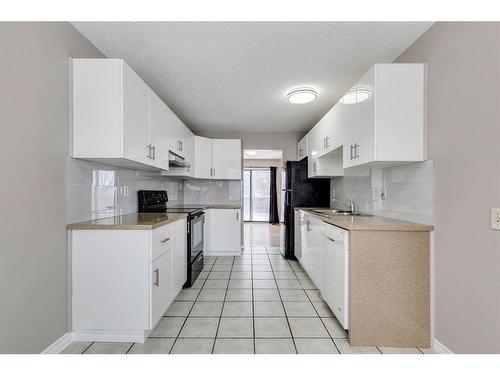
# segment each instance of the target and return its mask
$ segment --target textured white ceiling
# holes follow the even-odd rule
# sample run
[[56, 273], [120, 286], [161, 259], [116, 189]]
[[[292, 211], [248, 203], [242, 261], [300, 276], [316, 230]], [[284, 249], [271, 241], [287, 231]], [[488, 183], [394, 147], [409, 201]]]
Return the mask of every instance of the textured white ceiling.
[[[433, 24], [428, 22], [208, 22], [77, 22], [73, 25], [109, 58], [123, 58], [193, 131], [221, 131], [225, 130], [258, 131], [305, 131], [312, 127], [361, 76], [374, 63], [392, 61]], [[313, 103], [302, 105], [292, 105], [286, 102], [285, 95], [288, 90], [299, 86], [312, 86], [319, 92], [319, 98]]]

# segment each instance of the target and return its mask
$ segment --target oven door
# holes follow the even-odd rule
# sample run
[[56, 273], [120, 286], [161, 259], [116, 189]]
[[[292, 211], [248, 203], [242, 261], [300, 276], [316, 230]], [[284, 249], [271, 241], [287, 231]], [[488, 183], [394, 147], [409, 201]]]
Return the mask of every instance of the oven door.
[[203, 252], [204, 246], [204, 213], [200, 213], [200, 214], [191, 218], [190, 223], [190, 238], [191, 258], [190, 260], [192, 264], [196, 258]]

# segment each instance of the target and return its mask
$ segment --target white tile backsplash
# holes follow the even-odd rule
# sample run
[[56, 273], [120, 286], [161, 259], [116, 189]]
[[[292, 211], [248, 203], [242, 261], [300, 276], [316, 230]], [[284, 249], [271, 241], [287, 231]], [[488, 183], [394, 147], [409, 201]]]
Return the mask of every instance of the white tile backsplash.
[[[154, 176], [150, 173], [122, 168], [99, 163], [70, 158], [67, 158], [67, 187], [66, 222], [71, 223], [105, 217], [137, 212], [137, 191], [143, 189], [168, 190], [169, 204], [184, 203], [183, 181], [178, 179]], [[124, 187], [128, 187], [128, 195], [124, 196]]]
[[237, 180], [184, 180], [184, 204], [205, 204], [209, 203], [214, 204], [224, 204], [241, 203], [241, 196], [242, 186], [241, 181]]
[[[347, 199], [352, 199], [355, 203], [357, 209], [362, 212], [374, 214], [386, 217], [432, 225], [434, 221], [433, 203], [434, 198], [433, 167], [433, 161], [424, 161], [426, 162], [415, 163], [381, 169], [375, 169], [359, 171], [346, 170], [346, 175], [342, 177], [335, 177], [331, 179], [332, 196], [343, 202]], [[385, 188], [387, 192], [387, 200], [373, 200], [373, 190], [377, 188]], [[344, 208], [345, 207], [334, 202], [331, 206]]]

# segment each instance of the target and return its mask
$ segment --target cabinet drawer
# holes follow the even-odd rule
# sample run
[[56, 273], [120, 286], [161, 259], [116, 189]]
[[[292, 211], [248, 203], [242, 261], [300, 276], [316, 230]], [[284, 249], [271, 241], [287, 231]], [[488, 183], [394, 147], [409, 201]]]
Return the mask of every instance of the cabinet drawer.
[[172, 249], [173, 235], [172, 225], [170, 224], [154, 229], [152, 232], [152, 252], [151, 261], [153, 261], [169, 250]]
[[151, 320], [150, 325], [150, 329], [153, 329], [172, 302], [172, 251], [168, 250], [167, 252], [151, 263], [151, 311], [150, 316]]

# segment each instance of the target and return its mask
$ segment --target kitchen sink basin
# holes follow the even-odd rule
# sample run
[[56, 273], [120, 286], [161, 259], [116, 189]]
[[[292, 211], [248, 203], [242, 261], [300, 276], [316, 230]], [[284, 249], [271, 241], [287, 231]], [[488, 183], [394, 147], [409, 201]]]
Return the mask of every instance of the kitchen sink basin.
[[331, 216], [329, 215], [348, 216], [361, 216], [368, 217], [373, 216], [373, 215], [361, 213], [358, 212], [354, 213], [350, 211], [339, 210], [331, 209], [313, 209], [311, 211], [321, 215]]

